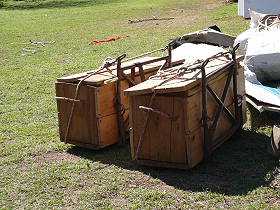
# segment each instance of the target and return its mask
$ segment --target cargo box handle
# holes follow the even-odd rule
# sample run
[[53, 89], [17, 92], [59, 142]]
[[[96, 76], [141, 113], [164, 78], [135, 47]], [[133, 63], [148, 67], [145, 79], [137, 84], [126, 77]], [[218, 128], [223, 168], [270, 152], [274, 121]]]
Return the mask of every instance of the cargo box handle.
[[73, 99], [65, 97], [55, 97], [55, 99], [60, 100], [62, 100], [72, 102], [81, 102], [81, 100]]
[[150, 112], [150, 111], [161, 115], [170, 119], [170, 120], [174, 120], [174, 118], [168, 114], [158, 110], [151, 108], [143, 106], [139, 106], [139, 109], [145, 112]]

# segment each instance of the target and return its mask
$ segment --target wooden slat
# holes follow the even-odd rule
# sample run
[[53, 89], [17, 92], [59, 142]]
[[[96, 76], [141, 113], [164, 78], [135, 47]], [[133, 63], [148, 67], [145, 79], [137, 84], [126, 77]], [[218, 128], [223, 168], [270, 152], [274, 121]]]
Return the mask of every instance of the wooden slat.
[[[136, 153], [138, 145], [139, 139], [143, 130], [145, 120], [146, 116], [146, 113], [140, 110], [139, 107], [141, 105], [147, 106], [149, 102], [150, 98], [150, 96], [140, 96], [138, 97], [133, 97], [133, 111], [134, 113], [132, 114], [133, 118], [132, 120], [133, 124], [133, 133], [134, 149], [134, 153]], [[138, 158], [143, 158], [150, 159], [150, 153], [151, 155], [150, 148], [150, 140], [149, 142], [150, 136], [150, 130], [148, 126], [144, 134], [142, 145], [140, 150], [139, 151]]]
[[119, 131], [118, 127], [117, 114], [111, 114], [113, 115], [106, 116], [98, 119], [99, 130], [100, 134], [99, 145], [100, 148], [103, 148], [110, 145], [114, 144], [118, 142], [120, 137], [119, 136]]
[[158, 161], [151, 160], [145, 159], [144, 159], [137, 160], [138, 163], [142, 165], [148, 166], [159, 167], [170, 168], [181, 169], [185, 170], [190, 169], [188, 165], [186, 164], [170, 162]]
[[91, 138], [91, 144], [94, 145], [99, 145], [99, 133], [97, 127], [97, 109], [96, 104], [97, 92], [97, 88], [91, 87], [87, 87], [88, 93], [89, 117], [88, 126], [89, 124], [89, 130]]
[[134, 97], [129, 97], [129, 111], [130, 109], [129, 118], [129, 123], [130, 145], [131, 157], [134, 161], [135, 159], [135, 148], [134, 144], [135, 146], [134, 131], [134, 126], [133, 121], [135, 118], [135, 111], [133, 111], [134, 103]]
[[[64, 132], [66, 128], [67, 121], [67, 117], [65, 113], [64, 103], [62, 101], [58, 100], [57, 99], [57, 103], [58, 121], [59, 128], [60, 140], [63, 141], [64, 141], [65, 132]], [[64, 95], [63, 83], [55, 83], [56, 92], [56, 96], [64, 96], [65, 94]]]
[[204, 155], [203, 144], [204, 146], [203, 137], [203, 128], [201, 127], [199, 128], [186, 136], [186, 143], [188, 148], [187, 152], [188, 150], [187, 158], [188, 156], [188, 164], [189, 168], [191, 168], [195, 166], [200, 162], [203, 160]]
[[280, 112], [280, 107], [278, 106], [276, 106], [269, 104], [261, 102], [248, 95], [246, 95], [246, 101], [255, 107], [258, 111], [262, 112], [265, 111]]
[[244, 69], [245, 68], [242, 67], [238, 68], [237, 81], [237, 93], [240, 95], [244, 96], [245, 94], [245, 82]]
[[[167, 161], [171, 161], [171, 157], [170, 150], [171, 152], [172, 127], [172, 123], [171, 119], [157, 113], [151, 112], [150, 113], [150, 117], [149, 121], [148, 126], [150, 133], [150, 139], [147, 139], [147, 141], [150, 141], [150, 152], [151, 160]], [[173, 97], [157, 96], [154, 100], [154, 104], [153, 102], [152, 108], [168, 115], [172, 116], [173, 112]]]
[[170, 150], [171, 162], [178, 163], [182, 163], [187, 164], [186, 149], [186, 142], [185, 123], [184, 112], [185, 112], [189, 111], [185, 109], [184, 105], [184, 98], [180, 97], [173, 97], [173, 111], [172, 118], [173, 116], [172, 123], [171, 139], [170, 146]]

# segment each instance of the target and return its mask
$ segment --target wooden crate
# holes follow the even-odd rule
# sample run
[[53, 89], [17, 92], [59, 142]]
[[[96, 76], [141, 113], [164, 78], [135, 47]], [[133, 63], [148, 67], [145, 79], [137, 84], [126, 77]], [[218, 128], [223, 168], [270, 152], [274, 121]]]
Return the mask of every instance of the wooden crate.
[[[116, 79], [108, 72], [97, 74], [85, 80], [79, 91], [78, 102], [73, 102], [76, 103], [67, 138], [65, 139], [68, 122], [72, 107], [73, 100], [66, 100], [69, 99], [74, 99], [78, 82], [86, 76], [87, 76], [88, 72], [64, 77], [57, 79], [56, 86], [56, 92], [60, 140], [63, 142], [73, 144], [82, 147], [93, 149], [99, 149], [116, 143], [120, 140], [118, 120], [117, 119], [116, 96], [117, 95], [116, 88], [117, 84]], [[124, 108], [124, 119], [128, 119], [129, 108], [127, 96], [124, 97], [123, 90], [129, 88], [129, 83], [125, 80], [121, 80], [121, 102]], [[145, 77], [147, 78], [155, 73], [163, 63], [163, 61], [152, 63], [143, 66]], [[134, 60], [129, 62], [123, 63], [123, 66], [127, 66], [132, 64], [155, 59], [154, 57], [145, 57], [143, 58]], [[136, 68], [135, 81], [140, 83], [140, 76]], [[113, 74], [117, 75], [115, 68], [112, 66]], [[124, 73], [129, 76], [130, 71], [126, 70]], [[181, 63], [183, 61], [175, 61], [173, 64]]]
[[[161, 81], [150, 80], [133, 87], [125, 90], [125, 94], [129, 96], [130, 116], [130, 138], [132, 158], [141, 164], [150, 166], [165, 167], [188, 169], [193, 167], [203, 160], [204, 156], [204, 140], [202, 120], [202, 97], [201, 84], [198, 79], [191, 79], [187, 81], [178, 80], [154, 89], [154, 87]], [[225, 72], [211, 79], [208, 85], [221, 97], [229, 71]], [[214, 137], [214, 141], [230, 130], [232, 123], [223, 111]], [[233, 97], [233, 82], [231, 81], [225, 102], [225, 106], [233, 113], [235, 113]], [[207, 109], [209, 118], [213, 118], [217, 111], [218, 105], [212, 97], [208, 95], [207, 101], [208, 103]], [[238, 85], [238, 95], [245, 96], [244, 79], [244, 73], [242, 68], [240, 68], [237, 75]], [[151, 90], [157, 91], [152, 107], [154, 111], [150, 111], [146, 129], [144, 129], [147, 113], [139, 109], [139, 106], [148, 107], [152, 96]], [[244, 99], [242, 102], [242, 111], [245, 122], [246, 110], [246, 103]], [[213, 65], [207, 69], [209, 73], [214, 72], [218, 65]], [[139, 140], [141, 135], [143, 135], [142, 141], [139, 146]], [[136, 152], [139, 147], [138, 155]]]

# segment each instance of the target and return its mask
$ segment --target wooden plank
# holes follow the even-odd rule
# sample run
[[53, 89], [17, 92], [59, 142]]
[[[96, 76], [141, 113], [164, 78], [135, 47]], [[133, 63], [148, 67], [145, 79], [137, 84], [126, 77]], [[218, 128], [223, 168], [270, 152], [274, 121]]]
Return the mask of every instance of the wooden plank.
[[[97, 88], [97, 101], [96, 99], [97, 107], [97, 117], [99, 118], [114, 114], [115, 113], [117, 113], [116, 102], [116, 84], [115, 82]], [[125, 100], [123, 100], [123, 102], [126, 106]]]
[[117, 114], [111, 114], [113, 115], [106, 116], [98, 119], [99, 125], [100, 134], [99, 145], [100, 148], [103, 148], [110, 145], [114, 144], [118, 142], [120, 138], [119, 133], [118, 123], [117, 118]]
[[188, 152], [187, 156], [188, 158], [188, 167], [191, 168], [192, 168], [202, 161], [204, 156], [204, 143], [203, 132], [203, 128], [201, 127], [196, 130], [186, 135], [186, 143], [188, 148], [187, 152]]
[[135, 112], [133, 111], [134, 103], [133, 97], [129, 97], [129, 108], [130, 112], [129, 117], [129, 123], [130, 145], [131, 156], [132, 160], [135, 160], [135, 151], [134, 134], [133, 120], [135, 117]]
[[[91, 141], [91, 137], [89, 134], [89, 124], [88, 126], [89, 117], [88, 112], [89, 114], [88, 103], [88, 95], [87, 86], [86, 88], [85, 86], [80, 88], [78, 99], [80, 99], [82, 103], [77, 103], [74, 110], [72, 120], [69, 131], [69, 138], [70, 138], [82, 141], [86, 143], [90, 143]], [[71, 95], [71, 98], [75, 98], [74, 97], [73, 91], [75, 93], [72, 88], [68, 88], [70, 89], [67, 89], [69, 95]], [[76, 86], [74, 86], [74, 89], [76, 89]]]
[[[149, 102], [150, 98], [150, 96], [144, 95], [146, 96], [141, 96], [133, 97], [133, 107], [131, 111], [133, 112], [132, 116], [133, 116], [132, 120], [133, 126], [133, 133], [134, 153], [136, 154], [137, 149], [140, 137], [142, 133], [144, 128], [144, 124], [146, 117], [146, 113], [140, 110], [139, 107], [141, 105], [147, 106]], [[149, 142], [150, 136], [150, 130], [148, 125], [147, 128], [144, 134], [143, 138], [142, 145], [139, 151], [138, 158], [142, 158], [149, 159], [151, 158], [150, 155], [151, 154], [150, 149], [150, 140]]]
[[[246, 101], [246, 97], [244, 94], [242, 104], [242, 121], [243, 119], [242, 125], [244, 125], [247, 121], [247, 106]], [[279, 111], [280, 113], [280, 108]]]
[[173, 111], [172, 118], [173, 116], [172, 123], [171, 141], [170, 144], [170, 153], [171, 159], [170, 157], [171, 162], [178, 163], [182, 163], [187, 164], [187, 160], [186, 153], [187, 153], [186, 148], [186, 143], [185, 126], [185, 122], [184, 113], [187, 112], [184, 102], [185, 98], [181, 97], [173, 97]]
[[237, 93], [242, 96], [244, 96], [246, 94], [245, 91], [245, 82], [244, 69], [245, 68], [241, 67], [239, 69], [238, 67], [237, 80]]
[[[148, 122], [148, 127], [150, 130], [150, 134], [149, 139], [144, 139], [150, 142], [150, 159], [153, 160], [166, 161], [170, 161], [171, 159], [171, 150], [172, 128], [172, 123], [171, 119], [167, 117], [157, 113], [151, 111], [150, 114], [150, 118]], [[156, 96], [153, 103], [152, 108], [163, 113], [168, 115], [171, 116], [173, 115], [173, 97], [160, 96]]]
[[[67, 117], [65, 113], [65, 107], [64, 109], [65, 102], [58, 100], [57, 99], [57, 104], [58, 120], [60, 139], [63, 143], [65, 134], [65, 132], [64, 132], [66, 128], [67, 121]], [[56, 96], [64, 96], [64, 89], [63, 87], [64, 83], [57, 83], [56, 81], [55, 85], [56, 91]]]
[[156, 167], [173, 168], [177, 169], [181, 169], [185, 170], [190, 169], [188, 165], [186, 164], [177, 163], [171, 162], [157, 161], [146, 159], [139, 159], [141, 160], [137, 160], [137, 164], [138, 163], [142, 165]]
[[[199, 68], [198, 70], [185, 74], [177, 79], [174, 79], [160, 86], [157, 85], [161, 84], [164, 80], [165, 79], [150, 79], [144, 82], [125, 90], [125, 94], [130, 95], [139, 95], [143, 94], [152, 93], [154, 90], [158, 93], [170, 93], [186, 91], [194, 87], [201, 81], [198, 80], [202, 77], [201, 76]], [[207, 75], [211, 73], [216, 71], [219, 67], [220, 68], [227, 66], [231, 61], [224, 57], [219, 58], [221, 59], [217, 59], [210, 61], [206, 68], [206, 71]]]
[[97, 88], [90, 86], [88, 86], [87, 91], [88, 89], [88, 93], [89, 115], [89, 120], [88, 122], [89, 126], [89, 130], [91, 138], [91, 144], [94, 145], [99, 145], [99, 133], [97, 129], [97, 117], [96, 119], [97, 113], [96, 101], [97, 97]]
[[237, 80], [237, 94], [243, 97], [242, 104], [242, 121], [243, 119], [242, 125], [244, 125], [245, 124], [247, 120], [247, 116], [246, 111], [247, 113], [246, 97], [245, 86], [245, 82], [244, 69], [241, 65], [238, 69]]

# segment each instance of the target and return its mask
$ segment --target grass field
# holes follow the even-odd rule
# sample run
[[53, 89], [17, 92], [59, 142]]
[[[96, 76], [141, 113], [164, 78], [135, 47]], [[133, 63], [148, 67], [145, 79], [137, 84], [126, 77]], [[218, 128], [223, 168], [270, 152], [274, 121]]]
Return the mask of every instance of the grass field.
[[[155, 209], [280, 209], [280, 171], [279, 161], [271, 157], [266, 151], [266, 144], [269, 140], [270, 127], [264, 127], [255, 131], [244, 129], [241, 133], [216, 151], [210, 160], [189, 171], [142, 167], [131, 161], [128, 142], [125, 146], [115, 146], [99, 151], [91, 151], [60, 143], [58, 133], [54, 83], [56, 78], [93, 69], [100, 65], [107, 56], [115, 57], [123, 53], [133, 56], [163, 46], [172, 39], [185, 33], [204, 28], [214, 24], [219, 25], [223, 32], [236, 35], [248, 28], [248, 21], [237, 16], [237, 4], [225, 4], [220, 0], [155, 0], [27, 0], [25, 1], [3, 1], [0, 10], [0, 92], [0, 209]], [[151, 17], [176, 17], [169, 21], [154, 21], [128, 25], [128, 19]], [[116, 35], [130, 36], [117, 41], [94, 46], [88, 44], [91, 40], [104, 39]], [[55, 41], [55, 43], [38, 46], [28, 44], [29, 40], [36, 41]]]

